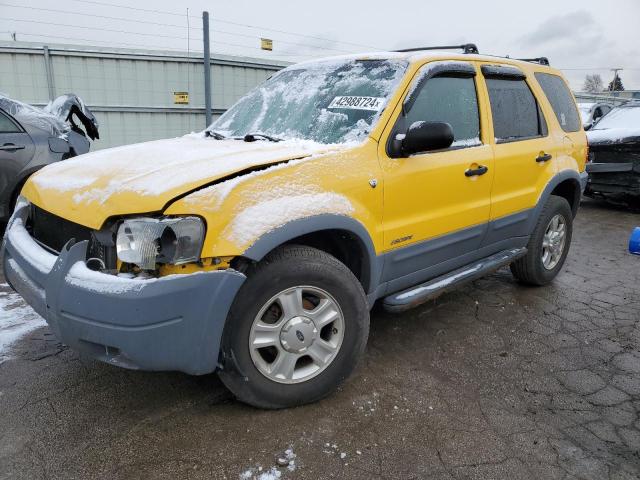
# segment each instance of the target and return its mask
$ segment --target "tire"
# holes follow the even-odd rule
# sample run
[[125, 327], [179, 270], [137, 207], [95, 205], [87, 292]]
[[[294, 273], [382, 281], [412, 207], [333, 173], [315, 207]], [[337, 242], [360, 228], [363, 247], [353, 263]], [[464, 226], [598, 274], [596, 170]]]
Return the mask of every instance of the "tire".
[[[276, 409], [301, 405], [317, 401], [334, 391], [352, 372], [365, 349], [369, 330], [369, 311], [367, 299], [359, 281], [345, 265], [325, 252], [305, 246], [288, 245], [277, 249], [247, 271], [247, 279], [239, 291], [229, 312], [222, 340], [222, 369], [219, 376], [228, 389], [241, 401], [259, 408]], [[314, 361], [310, 355], [287, 350], [295, 347], [308, 348], [309, 354], [318, 347], [327, 343], [335, 346], [323, 368], [321, 360]], [[314, 302], [325, 302], [336, 321], [321, 328], [322, 319], [310, 316], [321, 306]], [[290, 305], [297, 304], [301, 294], [302, 304], [312, 308], [294, 316], [288, 315], [282, 306], [287, 298], [296, 298]], [[262, 329], [266, 323], [274, 328], [267, 333], [273, 345], [257, 349], [254, 345], [263, 330], [256, 333], [259, 324]], [[293, 364], [293, 375], [289, 369], [277, 379], [277, 359], [291, 358], [301, 355]], [[308, 342], [313, 339], [311, 345], [305, 346], [301, 338]], [[294, 330], [298, 340], [291, 336]]]
[[[539, 286], [549, 284], [557, 275], [562, 268], [569, 250], [572, 236], [573, 214], [570, 206], [566, 199], [551, 194], [544, 207], [527, 245], [528, 250], [527, 254], [510, 265], [511, 271], [515, 278], [525, 284]], [[564, 222], [565, 228], [564, 241], [561, 252], [557, 257], [555, 264], [551, 262], [545, 267], [544, 247], [545, 235], [550, 227], [550, 222], [559, 216]]]

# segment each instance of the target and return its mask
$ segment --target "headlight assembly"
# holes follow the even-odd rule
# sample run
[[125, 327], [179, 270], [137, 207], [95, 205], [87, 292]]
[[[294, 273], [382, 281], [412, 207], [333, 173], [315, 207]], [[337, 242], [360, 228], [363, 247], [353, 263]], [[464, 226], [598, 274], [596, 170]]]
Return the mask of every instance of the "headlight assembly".
[[199, 260], [204, 236], [204, 226], [202, 221], [199, 217], [157, 218], [140, 218], [124, 220], [118, 229], [116, 243], [117, 256], [122, 262], [134, 264], [144, 270], [150, 270], [155, 269], [156, 263], [175, 264], [181, 264]]

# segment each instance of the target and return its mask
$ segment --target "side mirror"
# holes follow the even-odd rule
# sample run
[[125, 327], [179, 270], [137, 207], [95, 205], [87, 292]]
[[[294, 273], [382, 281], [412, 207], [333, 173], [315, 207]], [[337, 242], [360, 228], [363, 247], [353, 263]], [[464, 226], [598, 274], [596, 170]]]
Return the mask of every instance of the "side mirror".
[[443, 122], [418, 121], [412, 124], [404, 135], [400, 134], [396, 135], [394, 143], [401, 156], [408, 156], [412, 154], [447, 148], [451, 146], [454, 140], [453, 132], [450, 124]]

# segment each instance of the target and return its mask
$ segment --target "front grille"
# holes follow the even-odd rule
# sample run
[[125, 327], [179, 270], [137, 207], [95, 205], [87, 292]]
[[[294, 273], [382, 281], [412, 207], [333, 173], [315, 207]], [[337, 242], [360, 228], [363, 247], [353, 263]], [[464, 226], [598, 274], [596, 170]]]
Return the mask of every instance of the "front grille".
[[45, 248], [57, 254], [61, 251], [65, 244], [71, 239], [75, 239], [76, 243], [85, 240], [89, 241], [87, 252], [87, 259], [96, 258], [102, 260], [107, 270], [116, 268], [115, 245], [105, 245], [98, 241], [95, 230], [67, 220], [44, 210], [32, 204], [27, 227], [34, 239]]
[[61, 251], [64, 246], [70, 239], [75, 238], [76, 242], [92, 239], [92, 230], [83, 226], [69, 221], [63, 218], [48, 212], [32, 204], [28, 225], [31, 227], [31, 234], [40, 244], [57, 253]]

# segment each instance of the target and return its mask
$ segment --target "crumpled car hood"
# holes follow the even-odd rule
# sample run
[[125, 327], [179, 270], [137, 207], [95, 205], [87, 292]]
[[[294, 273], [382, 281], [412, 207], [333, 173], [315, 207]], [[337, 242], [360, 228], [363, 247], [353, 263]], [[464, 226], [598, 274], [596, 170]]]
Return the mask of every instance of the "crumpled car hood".
[[[38, 108], [20, 101], [10, 98], [0, 92], [0, 108], [16, 118], [22, 125], [29, 125], [45, 132], [52, 136], [66, 139], [68, 134], [72, 130], [80, 134], [89, 136], [93, 141], [99, 138], [99, 123], [93, 114], [81, 98], [73, 94], [62, 95], [51, 101], [43, 108]], [[84, 127], [84, 132], [75, 123], [74, 119], [78, 119]]]
[[29, 200], [45, 210], [71, 221], [95, 229], [100, 228], [109, 217], [162, 211], [173, 199], [230, 176], [264, 166], [317, 154], [339, 147], [303, 141], [286, 141], [275, 143], [263, 141], [247, 142], [240, 140], [215, 140], [199, 134], [191, 134], [184, 137], [148, 142], [94, 152], [62, 162], [47, 166], [32, 176], [25, 186], [23, 193]]

